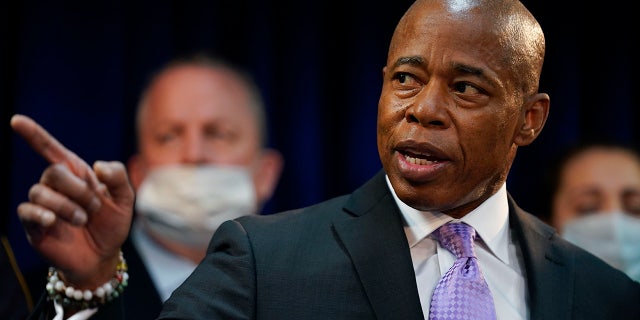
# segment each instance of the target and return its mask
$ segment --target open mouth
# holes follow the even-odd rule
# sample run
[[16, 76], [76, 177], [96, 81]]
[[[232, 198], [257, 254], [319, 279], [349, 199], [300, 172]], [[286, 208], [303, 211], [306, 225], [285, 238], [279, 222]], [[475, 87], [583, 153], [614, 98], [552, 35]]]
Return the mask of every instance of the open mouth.
[[405, 150], [397, 150], [405, 159], [408, 163], [422, 166], [431, 165], [444, 161], [445, 159], [440, 156], [435, 155], [429, 152], [420, 152]]
[[401, 153], [408, 163], [416, 165], [431, 165], [439, 162], [443, 160], [439, 158], [431, 155], [419, 154], [418, 154], [402, 151], [399, 152]]

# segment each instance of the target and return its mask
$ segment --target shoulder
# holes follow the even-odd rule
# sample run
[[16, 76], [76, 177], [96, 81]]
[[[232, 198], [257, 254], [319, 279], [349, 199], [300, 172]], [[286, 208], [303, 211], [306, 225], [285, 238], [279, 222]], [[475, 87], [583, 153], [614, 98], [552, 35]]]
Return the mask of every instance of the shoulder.
[[272, 230], [293, 227], [300, 228], [309, 224], [328, 224], [346, 214], [343, 208], [345, 204], [349, 199], [349, 195], [344, 195], [302, 208], [294, 209], [267, 215], [263, 215], [243, 216], [234, 220], [241, 225], [247, 230]]
[[589, 286], [597, 286], [596, 283], [604, 284], [609, 281], [613, 282], [628, 283], [629, 279], [625, 274], [584, 249], [566, 240], [551, 226], [534, 215], [523, 210], [510, 197], [510, 224], [523, 248], [524, 253], [531, 261], [542, 260], [548, 261], [560, 269], [569, 268], [575, 276], [577, 283], [584, 283]]
[[339, 196], [305, 207], [281, 212], [273, 214], [256, 216], [245, 216], [234, 220], [245, 228], [250, 229], [271, 230], [269, 229], [287, 228], [294, 226], [298, 227], [306, 225], [327, 225], [339, 220], [347, 219], [366, 214], [385, 201], [391, 200], [391, 195], [386, 184], [384, 172], [380, 171], [365, 183], [350, 194]]

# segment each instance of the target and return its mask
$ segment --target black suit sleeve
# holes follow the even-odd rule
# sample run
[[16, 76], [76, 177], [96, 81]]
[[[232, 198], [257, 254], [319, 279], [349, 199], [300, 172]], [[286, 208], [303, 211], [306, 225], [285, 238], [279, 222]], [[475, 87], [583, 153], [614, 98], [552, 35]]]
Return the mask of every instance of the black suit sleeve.
[[248, 237], [243, 227], [236, 221], [227, 221], [218, 228], [211, 241], [206, 256], [194, 271], [181, 286], [177, 288], [166, 302], [160, 315], [160, 319], [253, 319], [255, 314], [255, 290], [256, 276], [253, 255]]

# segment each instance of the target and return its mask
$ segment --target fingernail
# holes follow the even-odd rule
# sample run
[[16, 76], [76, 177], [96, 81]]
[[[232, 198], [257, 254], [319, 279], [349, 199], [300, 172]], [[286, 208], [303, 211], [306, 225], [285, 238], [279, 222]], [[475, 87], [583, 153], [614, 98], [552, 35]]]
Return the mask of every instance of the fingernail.
[[107, 162], [103, 161], [96, 161], [94, 166], [94, 170], [99, 170], [101, 171], [103, 175], [108, 175], [112, 172], [110, 172], [111, 169]]
[[86, 215], [83, 211], [79, 210], [75, 210], [73, 213], [73, 215], [71, 223], [78, 226], [83, 225], [85, 224], [87, 220], [87, 216]]
[[55, 214], [52, 212], [47, 210], [43, 210], [40, 215], [41, 223], [44, 226], [48, 226], [52, 224], [55, 219]]

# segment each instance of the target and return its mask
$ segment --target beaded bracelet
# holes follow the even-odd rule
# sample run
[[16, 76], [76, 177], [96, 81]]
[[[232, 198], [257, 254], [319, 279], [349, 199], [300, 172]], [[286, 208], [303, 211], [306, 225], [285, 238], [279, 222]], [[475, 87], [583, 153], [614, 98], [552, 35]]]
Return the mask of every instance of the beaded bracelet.
[[60, 304], [65, 308], [71, 308], [79, 310], [98, 307], [118, 298], [128, 284], [128, 267], [121, 251], [120, 256], [115, 276], [104, 284], [93, 290], [78, 290], [67, 284], [59, 278], [57, 269], [50, 266], [47, 278], [46, 290], [48, 294], [48, 301], [54, 301]]

